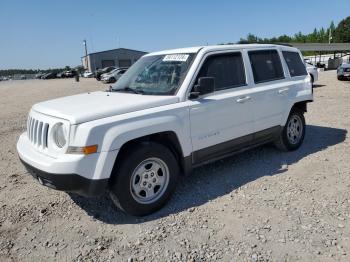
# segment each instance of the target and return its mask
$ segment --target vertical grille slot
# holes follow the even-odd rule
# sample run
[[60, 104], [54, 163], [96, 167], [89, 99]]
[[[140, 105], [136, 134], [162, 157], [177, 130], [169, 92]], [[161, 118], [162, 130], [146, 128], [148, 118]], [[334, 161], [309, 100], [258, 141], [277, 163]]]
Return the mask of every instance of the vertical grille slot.
[[30, 127], [31, 117], [28, 117], [27, 124], [27, 135], [29, 139], [30, 137]]
[[30, 142], [35, 146], [39, 148], [44, 149], [48, 147], [48, 136], [49, 124], [42, 121], [37, 120], [30, 116], [28, 117], [27, 126], [27, 135]]
[[38, 127], [38, 136], [37, 134], [38, 140], [38, 146], [42, 146], [43, 142], [42, 144], [43, 139], [42, 134], [43, 122], [39, 122]]
[[36, 144], [38, 143], [38, 120], [35, 120], [34, 124], [34, 128], [33, 139], [34, 139], [33, 143]]
[[31, 126], [30, 137], [30, 141], [33, 142], [34, 132], [34, 125], [35, 121], [32, 117]]
[[44, 124], [43, 133], [43, 147], [46, 148], [47, 148], [48, 132], [49, 126], [50, 125], [46, 123]]

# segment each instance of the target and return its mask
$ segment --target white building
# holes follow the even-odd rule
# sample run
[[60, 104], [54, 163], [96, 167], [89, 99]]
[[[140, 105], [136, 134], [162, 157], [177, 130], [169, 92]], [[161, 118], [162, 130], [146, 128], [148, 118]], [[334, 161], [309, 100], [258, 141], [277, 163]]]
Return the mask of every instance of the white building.
[[146, 54], [146, 52], [129, 49], [123, 48], [114, 49], [100, 52], [91, 53], [86, 56], [82, 57], [82, 64], [85, 69], [93, 73], [95, 70], [110, 66], [123, 67], [129, 67], [141, 57]]

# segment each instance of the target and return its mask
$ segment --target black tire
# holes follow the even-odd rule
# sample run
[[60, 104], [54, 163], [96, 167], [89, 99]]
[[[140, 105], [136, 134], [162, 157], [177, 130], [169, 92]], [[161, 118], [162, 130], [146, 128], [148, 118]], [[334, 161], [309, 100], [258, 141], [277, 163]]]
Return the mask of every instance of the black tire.
[[115, 83], [116, 81], [117, 80], [113, 77], [112, 76], [109, 80], [109, 83]]
[[[303, 142], [305, 135], [305, 120], [303, 112], [297, 109], [292, 109], [292, 110], [289, 115], [288, 119], [279, 137], [274, 143], [277, 148], [284, 151], [293, 151], [299, 148]], [[291, 136], [289, 132], [288, 131], [290, 126], [295, 119], [299, 119], [300, 121], [300, 125], [302, 128], [300, 134], [294, 143], [290, 142], [292, 141], [294, 136]]]
[[[124, 151], [122, 156], [118, 160], [117, 166], [113, 172], [110, 187], [110, 196], [115, 205], [125, 212], [135, 216], [142, 216], [150, 214], [162, 208], [168, 200], [176, 187], [179, 173], [179, 168], [178, 163], [173, 153], [166, 147], [158, 143], [152, 142], [144, 142]], [[131, 181], [133, 178], [134, 171], [145, 161], [152, 158], [159, 159], [165, 163], [168, 169], [167, 184], [162, 187], [161, 192], [158, 196], [159, 198], [155, 199], [153, 203], [141, 203], [134, 198], [136, 194], [132, 189], [132, 185]], [[139, 175], [140, 185], [142, 180], [144, 179], [143, 175]]]
[[343, 77], [342, 76], [338, 76], [337, 79], [341, 81], [343, 80]]

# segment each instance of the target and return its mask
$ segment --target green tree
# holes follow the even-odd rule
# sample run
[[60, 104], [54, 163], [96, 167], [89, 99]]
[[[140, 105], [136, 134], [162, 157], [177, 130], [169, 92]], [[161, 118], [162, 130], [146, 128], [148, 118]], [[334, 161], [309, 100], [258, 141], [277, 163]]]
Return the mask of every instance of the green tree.
[[346, 18], [342, 20], [341, 20], [337, 27], [336, 27], [334, 31], [334, 35], [333, 40], [334, 38], [334, 42], [346, 43], [350, 43], [350, 16]]

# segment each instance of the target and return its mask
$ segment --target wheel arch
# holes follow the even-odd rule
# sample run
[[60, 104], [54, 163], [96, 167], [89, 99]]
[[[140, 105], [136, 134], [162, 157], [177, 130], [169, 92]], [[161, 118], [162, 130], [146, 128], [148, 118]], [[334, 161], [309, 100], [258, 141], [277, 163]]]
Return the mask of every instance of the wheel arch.
[[309, 73], [311, 79], [311, 83], [314, 83], [315, 78], [313, 74], [314, 73]]
[[284, 117], [284, 122], [283, 126], [285, 125], [288, 119], [288, 117], [293, 110], [298, 110], [302, 112], [302, 113], [306, 113], [307, 111], [307, 103], [312, 102], [312, 100], [300, 100], [302, 101], [298, 101], [291, 105], [290, 110], [288, 111], [286, 111], [286, 113]]
[[140, 144], [158, 143], [168, 148], [174, 155], [180, 167], [181, 173], [188, 173], [188, 165], [186, 162], [181, 144], [177, 134], [173, 131], [163, 131], [161, 132], [154, 133], [131, 139], [123, 143], [116, 157], [111, 174], [111, 178], [118, 167], [118, 162], [119, 164], [123, 157]]
[[296, 109], [299, 110], [304, 113], [307, 112], [307, 103], [310, 102], [312, 102], [308, 100], [306, 101], [302, 101], [294, 103], [294, 104], [291, 109], [290, 112]]

